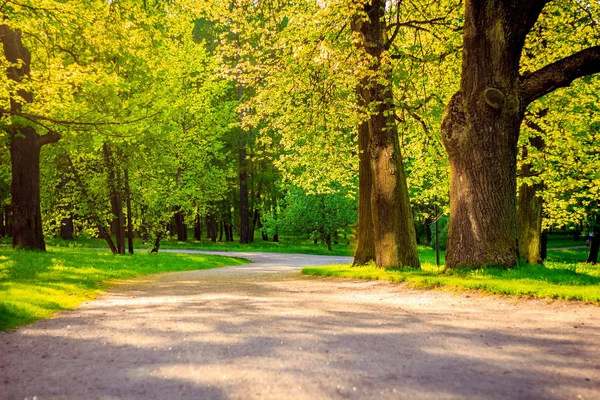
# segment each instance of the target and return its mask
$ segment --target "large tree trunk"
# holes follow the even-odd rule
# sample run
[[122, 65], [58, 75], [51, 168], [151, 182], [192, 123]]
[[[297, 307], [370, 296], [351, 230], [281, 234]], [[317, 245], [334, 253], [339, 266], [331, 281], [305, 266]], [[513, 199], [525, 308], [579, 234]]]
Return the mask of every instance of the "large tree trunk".
[[10, 145], [12, 172], [11, 194], [12, 198], [13, 226], [13, 247], [32, 248], [45, 250], [45, 244], [43, 234], [40, 204], [40, 153], [41, 147], [38, 143], [38, 135], [33, 127], [22, 127], [11, 132]]
[[[11, 193], [13, 243], [14, 247], [32, 248], [41, 250], [45, 250], [45, 244], [43, 234], [40, 201], [40, 152], [43, 145], [59, 141], [60, 135], [50, 132], [40, 137], [32, 126], [14, 126], [9, 127], [12, 176]], [[30, 67], [31, 57], [29, 51], [22, 45], [21, 32], [13, 30], [6, 25], [0, 25], [0, 39], [2, 43], [5, 57], [7, 62], [20, 65], [7, 68], [7, 77], [17, 83], [30, 74]], [[22, 107], [21, 101], [33, 102], [33, 94], [24, 90], [18, 90], [18, 97], [10, 98], [10, 107], [11, 113], [16, 114], [20, 112]]]
[[373, 184], [371, 200], [374, 229], [376, 264], [381, 268], [407, 266], [419, 268], [420, 264], [418, 257], [414, 227], [403, 163], [400, 151], [394, 110], [389, 58], [385, 56], [387, 44], [387, 37], [384, 14], [385, 0], [373, 0], [364, 6], [367, 18], [354, 25], [363, 35], [362, 45], [369, 56], [369, 67], [371, 74], [367, 77], [368, 105], [372, 113], [369, 121], [370, 129], [369, 155], [373, 177]]
[[524, 111], [530, 103], [560, 87], [569, 86], [575, 79], [600, 71], [600, 46], [587, 48], [530, 73], [519, 76], [520, 56], [527, 36], [548, 1], [540, 0], [466, 0], [463, 36], [463, 56], [460, 88], [447, 105], [442, 124], [442, 134], [450, 163], [450, 194], [451, 216], [446, 261], [447, 268], [493, 265], [505, 268], [515, 266], [519, 258], [517, 243], [516, 184], [516, 166], [517, 144]]
[[[359, 165], [359, 204], [357, 234], [357, 246], [354, 257], [354, 265], [362, 265], [375, 260], [375, 248], [373, 218], [371, 208], [372, 185], [373, 185], [372, 175], [369, 152], [369, 140], [370, 138], [368, 121], [364, 121], [359, 124], [358, 131]], [[365, 108], [367, 101], [364, 96], [369, 94], [366, 88], [367, 82], [363, 79], [361, 87], [357, 88], [357, 100], [360, 108]]]
[[521, 104], [518, 67], [522, 43], [517, 43], [519, 36], [510, 29], [511, 10], [506, 10], [500, 1], [480, 2], [472, 0], [466, 2], [463, 44], [463, 65], [460, 91], [453, 96], [446, 108], [442, 125], [442, 134], [450, 163], [450, 219], [449, 236], [446, 257], [446, 268], [465, 267], [478, 267], [489, 265], [512, 267], [518, 262], [516, 203], [516, 166], [517, 144], [523, 113]]

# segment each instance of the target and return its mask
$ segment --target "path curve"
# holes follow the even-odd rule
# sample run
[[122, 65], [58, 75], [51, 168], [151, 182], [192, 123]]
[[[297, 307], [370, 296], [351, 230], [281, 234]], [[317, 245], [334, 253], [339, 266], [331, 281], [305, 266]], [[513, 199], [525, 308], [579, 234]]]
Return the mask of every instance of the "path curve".
[[551, 302], [413, 290], [387, 282], [316, 278], [303, 276], [298, 271], [303, 265], [323, 265], [335, 262], [348, 262], [350, 258], [266, 253], [206, 252], [248, 258], [255, 263], [240, 266], [148, 276], [121, 283], [100, 298], [71, 311], [0, 336], [0, 399], [140, 399], [286, 399], [401, 398], [432, 399], [477, 398], [496, 399], [567, 398], [600, 399], [600, 307], [576, 303]]

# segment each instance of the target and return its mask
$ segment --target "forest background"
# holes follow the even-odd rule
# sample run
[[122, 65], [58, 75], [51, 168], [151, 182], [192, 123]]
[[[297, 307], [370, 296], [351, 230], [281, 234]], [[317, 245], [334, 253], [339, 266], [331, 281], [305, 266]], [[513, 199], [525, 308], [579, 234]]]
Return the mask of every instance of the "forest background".
[[[372, 260], [382, 267], [418, 266], [417, 243], [446, 245], [449, 227], [449, 267], [492, 265], [511, 267], [521, 258], [540, 264], [544, 255], [544, 233], [556, 228], [579, 234], [596, 231], [588, 260], [596, 262], [600, 235], [599, 153], [600, 119], [598, 112], [600, 53], [600, 4], [592, 1], [523, 1], [518, 11], [494, 1], [485, 15], [476, 1], [296, 1], [79, 1], [23, 0], [0, 2], [3, 24], [0, 31], [3, 46], [0, 143], [0, 236], [12, 236], [14, 246], [45, 249], [45, 237], [103, 237], [114, 252], [123, 254], [135, 235], [153, 244], [155, 251], [166, 236], [185, 242], [190, 231], [198, 240], [204, 235], [215, 241], [279, 240], [279, 235], [299, 235], [328, 244], [356, 239], [356, 259], [361, 264]], [[451, 134], [464, 118], [454, 117], [457, 101], [466, 109], [470, 130], [457, 148]], [[517, 39], [504, 27], [515, 22], [508, 11], [527, 17]], [[467, 87], [476, 86], [477, 100], [469, 103]], [[473, 85], [467, 77], [496, 74]], [[488, 37], [480, 50], [476, 37]], [[435, 241], [435, 222], [441, 231]]]

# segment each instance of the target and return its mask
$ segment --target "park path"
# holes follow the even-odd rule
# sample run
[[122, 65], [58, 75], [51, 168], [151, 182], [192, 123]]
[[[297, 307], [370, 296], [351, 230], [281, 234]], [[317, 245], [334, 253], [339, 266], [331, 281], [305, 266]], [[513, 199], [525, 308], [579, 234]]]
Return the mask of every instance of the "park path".
[[218, 269], [153, 275], [121, 283], [104, 295], [74, 310], [0, 336], [0, 399], [360, 399], [365, 398], [455, 399], [471, 398], [500, 399], [600, 399], [600, 307], [578, 303], [552, 302], [407, 289], [402, 285], [385, 282], [306, 277], [297, 272], [302, 266], [349, 262], [350, 258], [318, 256], [227, 252], [251, 260], [255, 263]]

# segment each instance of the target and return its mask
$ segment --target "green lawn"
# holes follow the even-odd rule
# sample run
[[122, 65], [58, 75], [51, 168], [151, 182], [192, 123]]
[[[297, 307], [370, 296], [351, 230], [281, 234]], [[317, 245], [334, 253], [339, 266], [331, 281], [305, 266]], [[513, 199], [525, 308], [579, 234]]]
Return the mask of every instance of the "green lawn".
[[237, 265], [248, 262], [237, 258], [214, 256], [164, 253], [156, 254], [139, 253], [134, 255], [120, 256], [113, 255], [109, 252], [81, 249], [50, 247], [48, 252], [14, 250], [9, 247], [0, 247], [0, 330], [6, 330], [43, 318], [50, 318], [56, 311], [73, 309], [84, 301], [95, 298], [98, 294], [106, 290], [112, 281], [152, 273], [208, 269], [231, 265]]
[[587, 254], [585, 249], [553, 251], [548, 252], [548, 259], [543, 266], [533, 265], [522, 265], [510, 270], [502, 270], [494, 268], [487, 268], [476, 270], [463, 270], [444, 273], [434, 265], [435, 256], [434, 252], [422, 247], [420, 253], [423, 268], [420, 272], [409, 269], [382, 270], [372, 265], [361, 267], [353, 267], [349, 265], [335, 265], [323, 267], [308, 267], [301, 270], [304, 274], [347, 278], [385, 280], [407, 283], [414, 288], [446, 288], [456, 290], [481, 290], [489, 293], [529, 297], [585, 301], [600, 304], [600, 266], [584, 264]]
[[[271, 241], [263, 241], [259, 233], [256, 233], [254, 242], [247, 244], [240, 244], [237, 240], [233, 242], [213, 242], [204, 238], [200, 241], [197, 241], [192, 238], [185, 242], [179, 242], [174, 239], [168, 238], [161, 241], [160, 249], [186, 249], [209, 250], [236, 251], [243, 251], [305, 254], [351, 256], [353, 255], [353, 245], [348, 243], [348, 239], [341, 238], [338, 245], [332, 244], [333, 251], [328, 251], [326, 244], [320, 242], [314, 245], [313, 240], [296, 237], [281, 236], [279, 242], [275, 243]], [[64, 240], [56, 238], [46, 238], [46, 243], [51, 246], [58, 247], [81, 248], [104, 248], [108, 249], [106, 242], [102, 239], [80, 237], [72, 240]], [[144, 243], [139, 237], [134, 238], [134, 248], [143, 251], [152, 247], [152, 243], [148, 242]], [[0, 238], [0, 243], [7, 244], [11, 244], [11, 238]]]
[[574, 240], [573, 236], [564, 234], [548, 234], [548, 240], [547, 247], [550, 248], [573, 247], [576, 246], [585, 246], [586, 239], [583, 234], [580, 236], [579, 240]]

